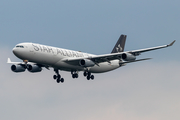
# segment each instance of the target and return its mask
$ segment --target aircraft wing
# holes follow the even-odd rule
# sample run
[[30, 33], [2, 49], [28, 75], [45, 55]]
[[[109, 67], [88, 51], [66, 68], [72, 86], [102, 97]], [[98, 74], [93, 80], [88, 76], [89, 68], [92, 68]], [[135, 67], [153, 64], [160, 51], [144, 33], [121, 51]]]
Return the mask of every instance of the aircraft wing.
[[[14, 64], [23, 66], [27, 66], [27, 63], [23, 62], [12, 62], [10, 58], [8, 58], [7, 61], [8, 64]], [[50, 66], [39, 64], [31, 62], [28, 62], [28, 64], [35, 65], [37, 65], [41, 67], [44, 67], [49, 70], [49, 68]]]
[[95, 55], [87, 57], [70, 58], [64, 59], [61, 61], [68, 62], [73, 62], [71, 63], [75, 62], [74, 63], [77, 61], [78, 63], [78, 61], [83, 59], [87, 59], [91, 60], [96, 63], [106, 62], [117, 59], [121, 59], [121, 57], [122, 53], [112, 53], [114, 54], [109, 54], [99, 55]]
[[8, 58], [7, 61], [8, 64], [20, 64], [18, 65], [23, 64], [25, 63], [20, 62], [12, 62], [10, 58]]
[[150, 51], [159, 49], [164, 48], [171, 46], [175, 43], [176, 40], [173, 41], [173, 42], [168, 45], [166, 45], [154, 47], [143, 49], [136, 50], [130, 51], [127, 52], [130, 53], [136, 56], [140, 54], [139, 53], [147, 52]]
[[[110, 62], [112, 60], [116, 60], [118, 59], [122, 61], [122, 55], [128, 53], [133, 54], [131, 55], [137, 56], [144, 52], [146, 52], [159, 49], [168, 47], [173, 45], [175, 41], [175, 39], [173, 42], [167, 45], [165, 45], [154, 47], [143, 49], [136, 50], [124, 52], [115, 53], [100, 55], [96, 55], [87, 57], [75, 58], [68, 58], [63, 60], [63, 61], [71, 64], [75, 64], [79, 65], [79, 61], [83, 59], [88, 59], [92, 61], [97, 65], [98, 65], [98, 63], [106, 62]], [[144, 59], [134, 60], [132, 61], [122, 62], [122, 64], [133, 62], [135, 62], [144, 60], [148, 60], [151, 58], [148, 58]]]

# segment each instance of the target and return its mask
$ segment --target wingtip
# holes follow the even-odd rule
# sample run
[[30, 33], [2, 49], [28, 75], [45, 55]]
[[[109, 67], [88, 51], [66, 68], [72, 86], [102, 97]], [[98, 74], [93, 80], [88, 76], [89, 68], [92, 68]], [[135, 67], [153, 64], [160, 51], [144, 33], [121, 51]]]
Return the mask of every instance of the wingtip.
[[7, 60], [7, 63], [11, 63], [11, 61], [9, 57]]
[[173, 42], [168, 45], [168, 46], [172, 46], [175, 42], [176, 40], [173, 41]]

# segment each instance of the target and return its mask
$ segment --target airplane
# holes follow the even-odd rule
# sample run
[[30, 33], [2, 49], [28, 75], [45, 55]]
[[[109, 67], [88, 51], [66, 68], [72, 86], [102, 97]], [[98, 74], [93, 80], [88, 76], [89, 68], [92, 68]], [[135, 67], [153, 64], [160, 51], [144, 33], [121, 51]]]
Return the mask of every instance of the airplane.
[[20, 59], [24, 61], [22, 62], [11, 62], [10, 58], [8, 58], [7, 63], [12, 64], [10, 69], [14, 72], [23, 72], [27, 69], [28, 71], [32, 73], [41, 72], [43, 67], [49, 69], [49, 68], [53, 68], [55, 73], [56, 73], [53, 77], [56, 81], [58, 83], [62, 82], [63, 84], [64, 80], [59, 73], [59, 70], [71, 72], [72, 78], [78, 78], [80, 70], [81, 71], [82, 71], [84, 76], [89, 80], [93, 80], [95, 76], [91, 74], [94, 73], [102, 73], [106, 72], [111, 71], [120, 67], [124, 66], [128, 63], [129, 63], [141, 61], [152, 59], [150, 58], [140, 59], [136, 59], [136, 56], [140, 55], [142, 53], [150, 51], [168, 47], [173, 45], [175, 43], [175, 39], [171, 44], [154, 47], [143, 49], [128, 51], [124, 52], [124, 49], [127, 35], [122, 34], [119, 38], [112, 51], [110, 54], [97, 55], [85, 53], [84, 52], [76, 51], [60, 48], [34, 43], [24, 42], [26, 43], [20, 43], [15, 46], [12, 51], [13, 51], [14, 55]]

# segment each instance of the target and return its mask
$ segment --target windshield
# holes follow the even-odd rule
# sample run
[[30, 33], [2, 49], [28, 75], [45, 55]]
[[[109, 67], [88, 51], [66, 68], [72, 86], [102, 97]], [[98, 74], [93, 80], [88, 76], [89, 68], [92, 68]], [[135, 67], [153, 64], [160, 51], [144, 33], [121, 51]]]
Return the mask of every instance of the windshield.
[[23, 48], [25, 47], [21, 45], [17, 45], [16, 48]]

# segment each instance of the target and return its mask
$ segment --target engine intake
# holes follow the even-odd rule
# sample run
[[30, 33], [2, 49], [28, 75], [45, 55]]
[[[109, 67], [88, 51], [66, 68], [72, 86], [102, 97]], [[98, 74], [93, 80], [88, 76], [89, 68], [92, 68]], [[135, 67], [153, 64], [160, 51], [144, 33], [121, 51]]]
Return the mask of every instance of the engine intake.
[[41, 72], [42, 70], [42, 68], [37, 65], [34, 65], [28, 64], [28, 68], [27, 66], [28, 71], [33, 73], [36, 72]]
[[126, 61], [134, 61], [136, 58], [137, 57], [129, 53], [123, 53], [122, 55], [122, 59]]
[[91, 67], [95, 65], [96, 64], [92, 61], [88, 59], [83, 59], [79, 61], [80, 66], [87, 67]]
[[23, 72], [27, 69], [26, 68], [20, 65], [12, 65], [11, 68], [12, 71], [15, 72]]

